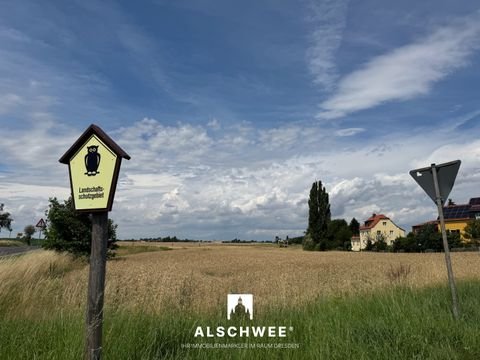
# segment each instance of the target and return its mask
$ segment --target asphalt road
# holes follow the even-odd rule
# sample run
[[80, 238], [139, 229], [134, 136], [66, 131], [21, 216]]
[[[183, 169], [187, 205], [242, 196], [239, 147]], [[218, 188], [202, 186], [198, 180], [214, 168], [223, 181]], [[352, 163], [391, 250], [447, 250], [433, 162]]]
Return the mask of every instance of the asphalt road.
[[0, 257], [2, 256], [6, 256], [10, 255], [19, 254], [38, 249], [41, 247], [39, 246], [21, 246], [17, 247], [0, 247]]

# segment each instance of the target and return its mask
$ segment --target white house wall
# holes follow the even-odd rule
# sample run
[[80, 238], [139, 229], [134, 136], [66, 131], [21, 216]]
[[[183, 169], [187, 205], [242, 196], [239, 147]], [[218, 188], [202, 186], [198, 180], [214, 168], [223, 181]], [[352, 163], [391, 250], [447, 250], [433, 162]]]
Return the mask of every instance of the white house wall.
[[389, 246], [393, 244], [393, 242], [396, 238], [405, 236], [405, 231], [396, 225], [389, 219], [382, 219], [372, 228], [364, 230], [360, 230], [360, 242], [352, 242], [352, 251], [359, 251], [365, 249], [369, 237], [374, 244], [377, 236], [381, 234], [384, 238], [386, 242]]

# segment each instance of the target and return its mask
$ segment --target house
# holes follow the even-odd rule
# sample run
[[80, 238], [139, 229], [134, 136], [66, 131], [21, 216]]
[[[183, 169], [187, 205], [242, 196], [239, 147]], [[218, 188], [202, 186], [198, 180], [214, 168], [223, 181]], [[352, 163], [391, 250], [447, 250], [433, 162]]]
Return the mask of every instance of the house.
[[[445, 222], [445, 226], [447, 233], [458, 233], [463, 240], [464, 238], [464, 230], [468, 222], [473, 219], [480, 219], [480, 197], [470, 199], [468, 204], [463, 204], [457, 205], [450, 199], [447, 204], [443, 209]], [[424, 226], [430, 224], [434, 224], [439, 232], [439, 219], [437, 219], [412, 226], [412, 232], [416, 234]]]
[[399, 237], [405, 237], [405, 230], [396, 225], [390, 218], [382, 214], [373, 214], [370, 218], [365, 221], [364, 225], [360, 226], [360, 237], [352, 237], [351, 241], [352, 247], [352, 251], [362, 251], [367, 245], [368, 240], [374, 242], [381, 238], [383, 238], [388, 245], [392, 245], [394, 240]]

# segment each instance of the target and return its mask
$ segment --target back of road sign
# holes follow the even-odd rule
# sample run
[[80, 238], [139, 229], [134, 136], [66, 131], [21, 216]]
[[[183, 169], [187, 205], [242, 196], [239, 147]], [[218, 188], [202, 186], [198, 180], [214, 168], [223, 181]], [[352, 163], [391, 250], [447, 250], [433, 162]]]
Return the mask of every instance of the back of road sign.
[[419, 169], [411, 170], [410, 174], [414, 179], [422, 188], [432, 200], [436, 203], [436, 199], [435, 188], [432, 171], [434, 165], [436, 169], [442, 205], [448, 197], [454, 184], [461, 162], [460, 160], [450, 162], [436, 165], [432, 163], [431, 167], [427, 167]]

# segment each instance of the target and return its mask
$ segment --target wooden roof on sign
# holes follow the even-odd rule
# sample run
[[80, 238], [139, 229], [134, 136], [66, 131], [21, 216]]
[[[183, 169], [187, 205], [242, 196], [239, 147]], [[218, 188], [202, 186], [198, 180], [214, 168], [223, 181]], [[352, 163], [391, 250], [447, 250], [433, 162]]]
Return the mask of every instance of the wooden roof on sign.
[[94, 124], [91, 124], [77, 140], [63, 156], [59, 160], [60, 163], [68, 164], [70, 160], [80, 147], [84, 145], [92, 135], [96, 135], [102, 141], [118, 156], [129, 160], [130, 156], [104, 132], [101, 128]]

